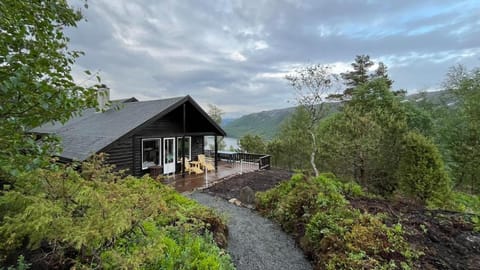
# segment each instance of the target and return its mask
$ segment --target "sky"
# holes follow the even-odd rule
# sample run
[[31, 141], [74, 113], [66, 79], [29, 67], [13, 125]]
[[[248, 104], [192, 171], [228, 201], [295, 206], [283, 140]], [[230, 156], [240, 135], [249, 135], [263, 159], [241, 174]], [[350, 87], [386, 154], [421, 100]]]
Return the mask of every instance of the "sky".
[[204, 108], [213, 103], [225, 112], [224, 118], [232, 118], [254, 112], [294, 106], [294, 91], [284, 77], [299, 67], [316, 64], [329, 65], [338, 73], [348, 71], [356, 55], [368, 54], [376, 62], [382, 61], [387, 65], [394, 89], [406, 89], [410, 93], [440, 89], [449, 67], [460, 63], [469, 68], [480, 67], [480, 1], [418, 0], [339, 0], [335, 1], [257, 0], [252, 1], [214, 0], [114, 0], [89, 0], [87, 9], [82, 10], [86, 20], [80, 22], [77, 28], [67, 29], [71, 40], [70, 49], [80, 50], [85, 53], [74, 66], [73, 74], [77, 82], [86, 85], [94, 83], [90, 76], [83, 73], [86, 69], [98, 73], [111, 92], [111, 98], [116, 99], [136, 96], [140, 101], [190, 95]]

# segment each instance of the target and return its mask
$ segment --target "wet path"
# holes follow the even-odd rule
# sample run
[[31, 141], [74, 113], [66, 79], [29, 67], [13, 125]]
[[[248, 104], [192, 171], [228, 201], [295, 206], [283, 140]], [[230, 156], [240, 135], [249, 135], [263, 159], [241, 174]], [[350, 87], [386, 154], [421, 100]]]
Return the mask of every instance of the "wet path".
[[231, 256], [238, 270], [245, 270], [294, 269], [312, 269], [311, 264], [305, 259], [301, 250], [296, 246], [294, 241], [291, 237], [284, 233], [278, 225], [250, 210], [242, 207], [238, 207], [229, 203], [224, 199], [199, 192], [187, 195], [202, 204], [212, 208], [225, 215], [228, 220], [229, 236], [227, 249]]

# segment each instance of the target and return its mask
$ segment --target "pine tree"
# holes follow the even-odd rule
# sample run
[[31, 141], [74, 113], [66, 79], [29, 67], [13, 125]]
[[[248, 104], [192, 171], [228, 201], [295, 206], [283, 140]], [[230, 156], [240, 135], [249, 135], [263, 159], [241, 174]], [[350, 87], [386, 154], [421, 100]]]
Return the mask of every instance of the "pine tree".
[[370, 55], [356, 55], [355, 62], [351, 64], [353, 71], [342, 73], [341, 76], [345, 81], [347, 87], [343, 94], [345, 100], [351, 97], [353, 91], [356, 87], [361, 85], [365, 83], [370, 79], [368, 74], [370, 66], [371, 68], [374, 64], [374, 62], [370, 60]]

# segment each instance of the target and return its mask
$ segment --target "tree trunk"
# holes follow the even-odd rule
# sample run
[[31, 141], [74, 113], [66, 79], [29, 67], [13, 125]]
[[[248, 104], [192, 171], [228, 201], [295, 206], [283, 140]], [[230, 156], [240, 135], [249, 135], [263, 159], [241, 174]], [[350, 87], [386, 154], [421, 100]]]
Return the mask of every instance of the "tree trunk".
[[310, 131], [310, 134], [312, 138], [312, 151], [310, 157], [310, 162], [316, 178], [317, 176], [318, 178], [319, 174], [318, 170], [315, 163], [316, 148], [317, 150], [316, 144], [316, 140], [314, 132]]

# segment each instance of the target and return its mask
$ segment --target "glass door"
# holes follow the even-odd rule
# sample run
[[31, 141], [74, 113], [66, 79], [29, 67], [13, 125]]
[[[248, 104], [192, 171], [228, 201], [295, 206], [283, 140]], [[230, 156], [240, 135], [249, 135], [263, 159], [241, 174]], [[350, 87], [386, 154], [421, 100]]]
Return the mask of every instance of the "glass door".
[[163, 160], [163, 166], [164, 174], [176, 173], [175, 172], [175, 143], [175, 138], [164, 138], [163, 143], [163, 154], [164, 152]]

